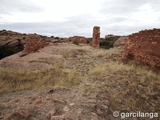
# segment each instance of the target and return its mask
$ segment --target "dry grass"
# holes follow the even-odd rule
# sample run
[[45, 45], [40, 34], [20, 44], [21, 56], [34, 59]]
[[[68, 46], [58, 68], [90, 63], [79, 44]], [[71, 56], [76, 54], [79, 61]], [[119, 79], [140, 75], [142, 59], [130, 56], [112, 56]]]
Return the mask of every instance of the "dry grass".
[[105, 56], [107, 55], [105, 53], [107, 52], [102, 49], [98, 50], [100, 49], [95, 49], [94, 53], [93, 53], [95, 57], [101, 58]]
[[98, 65], [94, 68], [95, 69], [90, 70], [90, 75], [101, 76], [102, 76], [108, 73], [113, 74], [111, 73], [122, 72], [126, 72], [126, 71], [130, 72], [134, 72], [134, 73], [143, 77], [147, 77], [156, 78], [160, 79], [160, 74], [155, 73], [153, 70], [145, 69], [145, 67], [141, 67], [134, 64], [126, 64], [116, 61], [111, 61], [109, 62], [104, 64]]
[[[135, 65], [137, 64], [124, 64], [116, 61], [112, 61], [104, 64], [101, 64], [101, 66], [97, 66], [89, 72], [90, 76], [93, 78], [93, 82], [99, 81], [100, 90], [106, 89], [110, 95], [110, 99], [112, 108], [111, 109], [119, 110], [126, 109], [128, 108], [129, 110], [138, 111], [157, 111], [159, 107], [154, 107], [150, 104], [156, 105], [160, 104], [159, 103], [158, 97], [160, 92], [160, 74], [152, 70], [148, 69], [146, 69], [146, 67]], [[117, 106], [121, 106], [120, 109], [117, 109]], [[101, 83], [105, 83], [106, 84], [101, 84]]]
[[65, 68], [65, 65], [61, 64], [62, 63], [58, 63], [53, 66], [53, 67], [49, 69], [33, 70], [15, 69], [0, 68], [0, 92], [7, 92], [24, 90], [29, 89], [37, 89], [45, 87], [55, 86], [59, 86], [70, 87], [77, 85], [81, 82], [81, 77], [79, 74], [72, 70]]
[[[85, 54], [88, 52], [88, 49], [84, 47], [77, 47], [77, 48], [74, 48], [74, 45], [73, 48], [70, 50], [64, 55], [64, 58], [73, 58], [78, 56], [81, 56]], [[74, 48], [74, 49], [73, 48]]]
[[96, 86], [86, 86], [85, 88], [84, 86], [83, 96], [89, 96], [91, 94], [89, 93], [94, 93], [98, 91]]
[[92, 75], [95, 76], [103, 76], [106, 72], [107, 71], [106, 67], [107, 69], [106, 65], [102, 66], [101, 65], [97, 65], [97, 66], [89, 71], [89, 73], [92, 77]]

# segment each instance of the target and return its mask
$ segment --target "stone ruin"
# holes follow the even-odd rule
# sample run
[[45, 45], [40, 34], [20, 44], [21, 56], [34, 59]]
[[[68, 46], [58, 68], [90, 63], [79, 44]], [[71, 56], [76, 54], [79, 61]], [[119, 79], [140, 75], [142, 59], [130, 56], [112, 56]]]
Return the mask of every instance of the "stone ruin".
[[31, 52], [35, 51], [48, 45], [48, 43], [42, 38], [38, 35], [34, 34], [29, 34], [26, 38], [26, 42], [25, 43], [23, 52], [27, 54]]
[[137, 33], [132, 34], [129, 36], [129, 40], [126, 43], [124, 48], [124, 52], [121, 59], [124, 61], [133, 60], [134, 60], [138, 63], [142, 63], [151, 67], [154, 67], [160, 69], [160, 29], [153, 29], [151, 30], [144, 30]]
[[93, 35], [92, 42], [91, 43], [93, 47], [98, 47], [99, 49], [100, 43], [100, 27], [99, 26], [95, 26], [93, 29]]
[[69, 36], [68, 41], [74, 43], [72, 42], [77, 41], [79, 43], [88, 44], [89, 42], [89, 40], [83, 36], [72, 36], [74, 37], [70, 37]]

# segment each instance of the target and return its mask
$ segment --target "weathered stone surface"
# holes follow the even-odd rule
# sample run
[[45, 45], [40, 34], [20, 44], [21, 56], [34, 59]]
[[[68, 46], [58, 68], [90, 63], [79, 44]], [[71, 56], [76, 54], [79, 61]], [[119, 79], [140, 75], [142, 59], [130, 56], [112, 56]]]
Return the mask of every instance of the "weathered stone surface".
[[27, 119], [30, 115], [31, 114], [27, 111], [29, 110], [21, 109], [16, 113], [17, 118], [23, 118]]
[[89, 40], [83, 36], [72, 36], [74, 37], [69, 37], [69, 42], [72, 42], [77, 41], [79, 43], [88, 44], [89, 42]]
[[14, 54], [23, 50], [24, 43], [24, 39], [22, 39], [26, 37], [24, 36], [27, 36], [20, 33], [11, 31], [4, 30], [0, 30], [0, 59], [1, 59], [7, 56]]
[[123, 55], [122, 56], [122, 60], [126, 61], [130, 59], [132, 59], [136, 61], [138, 63], [142, 63], [146, 65], [160, 69], [160, 37], [160, 29], [154, 29], [150, 30], [144, 30], [137, 33], [132, 34], [129, 36], [129, 40], [126, 42]]
[[100, 27], [99, 26], [95, 26], [93, 29], [93, 35], [92, 42], [91, 43], [93, 47], [98, 47], [99, 49], [100, 43]]
[[16, 32], [14, 32], [10, 30], [0, 30], [0, 36], [4, 35], [8, 36], [9, 34], [9, 36], [16, 35], [20, 35], [22, 33]]
[[64, 116], [52, 116], [50, 120], [65, 120]]
[[37, 50], [46, 46], [47, 44], [47, 42], [38, 35], [32, 34], [31, 34], [26, 37], [26, 41], [24, 46], [24, 50], [22, 50], [26, 53], [29, 53]]
[[[28, 54], [29, 52], [37, 50], [44, 47], [46, 44], [53, 43], [59, 43], [66, 42], [67, 40], [67, 38], [61, 38], [52, 36], [50, 37], [45, 36], [36, 34], [26, 34], [12, 31], [8, 30], [0, 30], [0, 59], [11, 55], [24, 50], [24, 52], [19, 56], [24, 56]], [[33, 48], [34, 47], [36, 48]]]
[[22, 39], [26, 36], [20, 33], [14, 32], [12, 31], [0, 30], [0, 46], [6, 46], [7, 45], [15, 48], [18, 49], [20, 45], [23, 45], [23, 42], [20, 42], [24, 40]]
[[29, 118], [30, 114], [28, 110], [24, 109], [20, 109], [16, 112], [10, 113], [4, 115], [3, 120], [20, 120], [25, 119], [25, 120]]
[[52, 110], [51, 109], [47, 115], [49, 118], [50, 118], [55, 115], [56, 111], [57, 110], [53, 109]]
[[114, 42], [113, 46], [116, 47], [124, 47], [124, 46], [128, 39], [128, 37], [120, 37], [119, 39]]

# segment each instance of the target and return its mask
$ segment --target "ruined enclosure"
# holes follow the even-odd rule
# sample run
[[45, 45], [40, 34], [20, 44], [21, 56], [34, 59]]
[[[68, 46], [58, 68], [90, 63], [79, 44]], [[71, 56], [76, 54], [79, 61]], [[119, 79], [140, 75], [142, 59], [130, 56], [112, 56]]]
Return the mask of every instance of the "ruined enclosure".
[[89, 40], [83, 36], [72, 36], [74, 37], [69, 37], [69, 42], [73, 42], [71, 43], [77, 42], [79, 45], [79, 43], [88, 44], [89, 42]]
[[38, 35], [32, 34], [28, 35], [26, 38], [26, 42], [24, 46], [24, 51], [25, 53], [29, 53], [35, 51], [36, 51], [41, 48], [45, 47], [47, 44], [47, 42]]
[[124, 52], [122, 58], [125, 62], [126, 61], [130, 59], [131, 59], [135, 60], [138, 63], [142, 63], [151, 67], [154, 67], [160, 69], [160, 29], [153, 29], [151, 30], [144, 30], [137, 33], [132, 34], [129, 36], [129, 40], [127, 42], [125, 46]]
[[100, 27], [99, 26], [95, 26], [93, 29], [93, 35], [92, 42], [91, 43], [93, 47], [98, 47], [99, 49], [100, 43]]

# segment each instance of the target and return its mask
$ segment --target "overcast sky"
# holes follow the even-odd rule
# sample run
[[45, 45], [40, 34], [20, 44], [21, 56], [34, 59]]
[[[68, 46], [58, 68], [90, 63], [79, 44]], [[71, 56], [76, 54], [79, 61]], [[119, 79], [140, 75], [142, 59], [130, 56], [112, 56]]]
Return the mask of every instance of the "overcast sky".
[[96, 26], [100, 26], [101, 34], [101, 38], [108, 34], [127, 35], [145, 29], [160, 28], [160, 0], [0, 0], [0, 30], [4, 29], [9, 30], [25, 33], [36, 33], [44, 35], [52, 36], [67, 37], [77, 35], [89, 37], [92, 37], [93, 27]]

